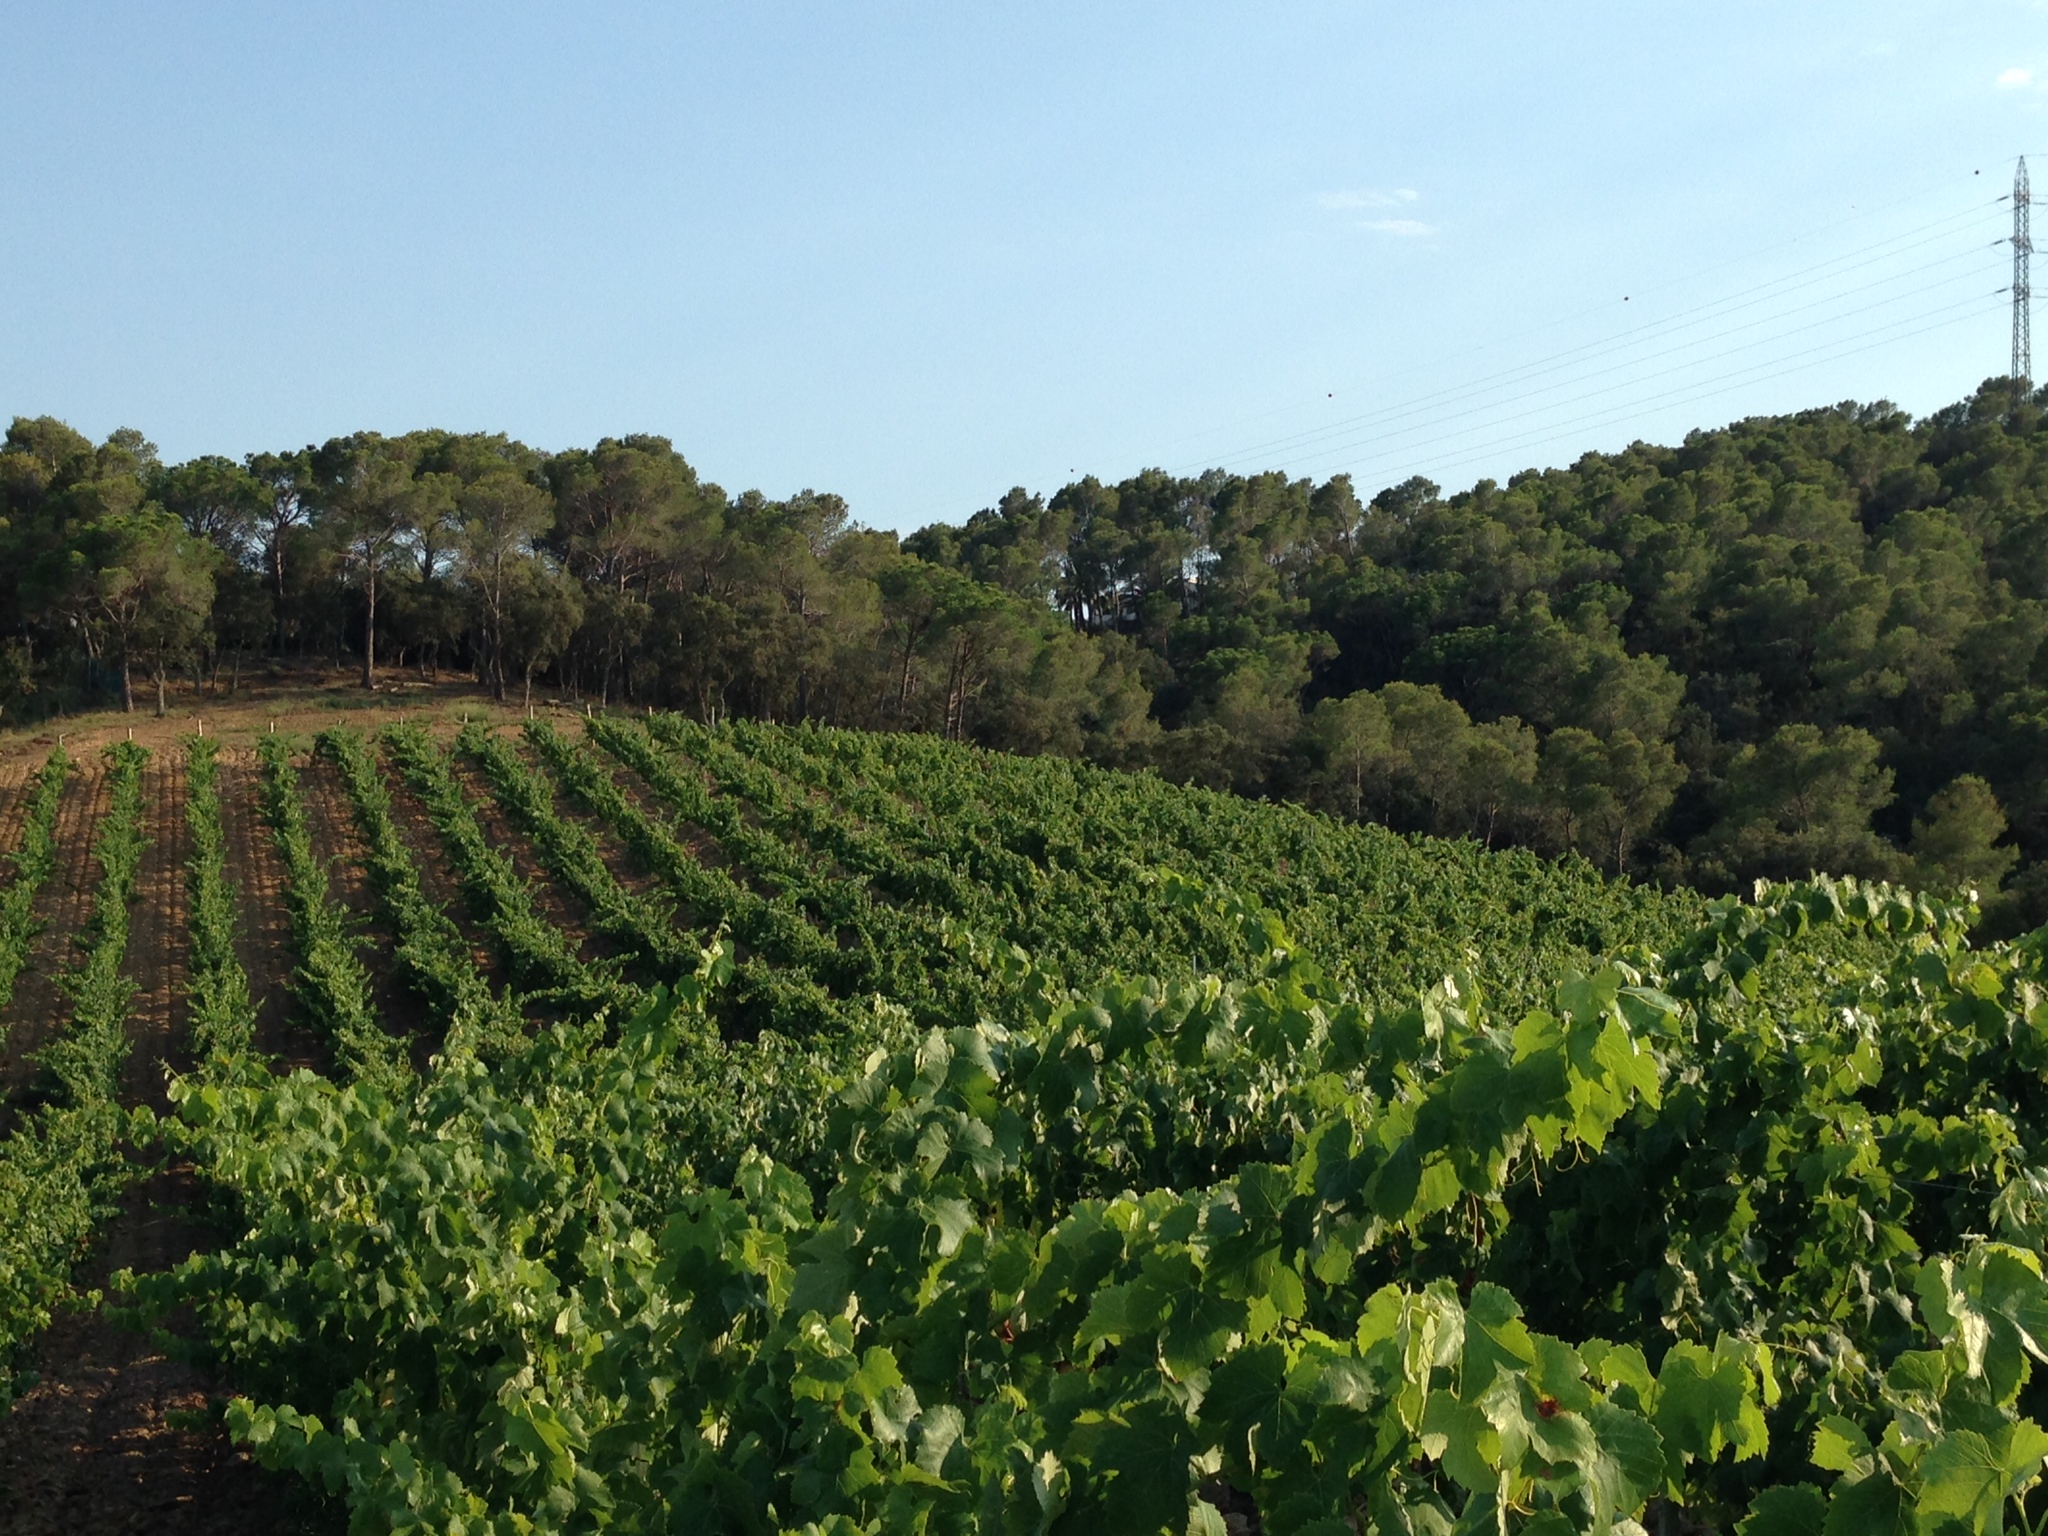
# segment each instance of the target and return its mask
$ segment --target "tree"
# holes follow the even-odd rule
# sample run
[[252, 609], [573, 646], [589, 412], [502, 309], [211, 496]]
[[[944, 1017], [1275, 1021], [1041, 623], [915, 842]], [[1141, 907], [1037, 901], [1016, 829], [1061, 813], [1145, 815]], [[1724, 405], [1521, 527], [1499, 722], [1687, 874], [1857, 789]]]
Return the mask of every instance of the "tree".
[[311, 448], [288, 454], [266, 453], [249, 455], [245, 461], [250, 476], [260, 489], [263, 503], [259, 514], [261, 554], [270, 576], [275, 612], [277, 652], [282, 655], [288, 606], [287, 581], [287, 554], [294, 530], [303, 527], [311, 518], [314, 483]]
[[1560, 845], [1578, 848], [1610, 863], [1616, 874], [1627, 872], [1632, 847], [1667, 811], [1686, 776], [1669, 744], [1657, 739], [1645, 742], [1624, 728], [1605, 740], [1580, 727], [1562, 727], [1543, 742], [1540, 783]]
[[152, 498], [180, 518], [189, 533], [213, 546], [229, 559], [240, 563], [252, 550], [265, 504], [264, 488], [244, 467], [220, 456], [203, 456], [152, 475], [149, 488]]
[[2019, 857], [2016, 848], [1994, 846], [2007, 830], [2007, 819], [1988, 783], [1973, 774], [1958, 777], [1928, 800], [1926, 819], [1914, 819], [1910, 846], [1912, 878], [1921, 886], [1952, 890], [1973, 890], [1986, 899], [1996, 894]]
[[362, 687], [375, 687], [377, 598], [380, 579], [415, 529], [419, 506], [410, 450], [404, 444], [373, 433], [364, 433], [331, 441], [315, 454], [314, 471], [324, 518], [364, 596], [366, 608], [363, 637]]
[[1727, 885], [1739, 878], [1793, 879], [1815, 872], [1885, 878], [1897, 872], [1897, 852], [1871, 831], [1870, 817], [1892, 800], [1893, 772], [1879, 765], [1880, 745], [1869, 733], [1848, 725], [1823, 729], [1807, 722], [1780, 726], [1763, 744], [1742, 747], [1730, 764], [1720, 795], [1724, 817], [1693, 846], [1697, 870], [1710, 884]]
[[1306, 727], [1307, 742], [1317, 765], [1313, 779], [1316, 796], [1327, 808], [1363, 821], [1368, 800], [1384, 794], [1386, 777], [1392, 762], [1392, 737], [1386, 709], [1374, 692], [1362, 690], [1347, 696], [1321, 700], [1310, 714]]
[[1379, 692], [1388, 716], [1397, 782], [1423, 807], [1423, 824], [1431, 831], [1446, 831], [1464, 821], [1471, 722], [1463, 708], [1433, 685], [1393, 682]]
[[211, 614], [212, 678], [217, 685], [220, 661], [224, 652], [232, 652], [233, 660], [228, 692], [232, 697], [238, 690], [242, 657], [247, 650], [263, 646], [275, 630], [275, 608], [262, 571], [240, 564], [219, 565], [215, 574], [215, 595]]
[[503, 637], [504, 657], [521, 669], [525, 703], [530, 706], [533, 674], [554, 663], [571, 642], [583, 620], [583, 588], [569, 576], [542, 560], [532, 560], [516, 568], [518, 574], [508, 589]]
[[487, 474], [464, 487], [457, 497], [465, 580], [474, 597], [481, 664], [495, 699], [504, 699], [506, 634], [510, 605], [525, 563], [531, 560], [533, 543], [554, 524], [554, 504], [545, 491], [509, 470]]
[[86, 541], [92, 566], [90, 585], [94, 623], [119, 658], [124, 711], [134, 711], [132, 672], [136, 659], [149, 661], [156, 682], [158, 716], [166, 712], [166, 675], [203, 634], [214, 596], [213, 551], [187, 533], [178, 519], [153, 504], [133, 513], [116, 514], [88, 530]]
[[644, 633], [656, 571], [701, 555], [717, 536], [722, 519], [721, 496], [714, 487], [700, 486], [695, 472], [665, 437], [635, 434], [559, 455], [546, 465], [546, 478], [557, 500], [557, 525], [551, 545], [569, 573], [588, 587], [588, 596], [609, 595], [586, 604], [585, 643], [578, 649], [597, 651], [600, 697], [609, 702], [615, 680]]
[[1539, 764], [1537, 731], [1513, 716], [1473, 725], [1466, 742], [1466, 756], [1461, 785], [1461, 799], [1480, 828], [1485, 846], [1492, 848], [1502, 816], [1517, 817], [1530, 803]]

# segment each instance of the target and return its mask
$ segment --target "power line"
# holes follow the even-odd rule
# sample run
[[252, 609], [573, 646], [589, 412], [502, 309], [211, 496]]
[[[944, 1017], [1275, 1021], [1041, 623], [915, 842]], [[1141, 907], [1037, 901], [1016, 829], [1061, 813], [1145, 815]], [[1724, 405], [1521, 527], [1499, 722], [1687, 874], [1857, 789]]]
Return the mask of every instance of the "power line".
[[[1980, 172], [1946, 177], [1900, 197], [1806, 229], [1797, 234], [1743, 252], [1676, 277], [1635, 289], [1640, 294], [1660, 292], [1694, 282], [1711, 274], [1849, 226], [1977, 179]], [[1506, 335], [1466, 351], [1464, 357], [1478, 357], [1513, 342], [1613, 308], [1612, 302], [1602, 302]], [[1238, 418], [1169, 441], [1161, 446], [1176, 447], [1279, 416], [1294, 414], [1303, 408], [1298, 403]], [[1873, 249], [1995, 206], [2005, 200], [2003, 196], [1846, 253]], [[1381, 377], [1382, 383], [1424, 372], [1434, 364], [1421, 363]], [[1808, 267], [1787, 276], [1798, 276], [1818, 268]], [[1726, 297], [1741, 297], [1757, 289], [1751, 288]], [[1767, 287], [1787, 279], [1781, 278], [1756, 286]], [[1824, 266], [1843, 257], [1818, 264]]]
[[1955, 236], [1963, 231], [1953, 227], [1973, 219], [1980, 220], [2007, 199], [2002, 196], [1735, 292], [1520, 365], [1300, 433], [1287, 434], [1182, 465], [1181, 471], [1234, 461], [1294, 445], [1298, 439], [1311, 439], [1426, 410], [1434, 404], [1447, 404], [1584, 361], [1721, 319]]
[[[1489, 393], [1496, 385], [1477, 385], [1333, 424], [1255, 446], [1211, 461], [1225, 467], [1258, 454], [1315, 447], [1362, 431], [1376, 433], [1395, 423], [1412, 417], [1433, 415], [1462, 399]], [[2003, 240], [1978, 246], [1828, 296], [1746, 321], [1737, 326], [1688, 341], [1662, 355], [1672, 356], [1813, 311], [1966, 258], [1981, 258]], [[1778, 332], [1747, 345], [1763, 345], [1787, 335], [1795, 335], [1934, 291], [1977, 274], [1966, 271], [1890, 296], [1859, 308], [1842, 311], [1789, 331]], [[1639, 357], [1573, 376], [1561, 383], [1570, 386], [1634, 369], [1657, 358]], [[1601, 360], [1601, 353], [1527, 373], [1520, 380], [1504, 377], [1502, 383], [1526, 383], [1537, 377]], [[1491, 409], [1542, 396], [1558, 386], [1548, 385], [1493, 401], [1483, 409]], [[1732, 354], [1725, 350], [1647, 375], [1652, 378]], [[1678, 329], [1691, 329], [1708, 322], [1703, 318]], [[1395, 436], [1426, 423], [1396, 431]], [[1632, 350], [1621, 346], [1608, 354]]]
[[[1950, 286], [1956, 279], [1949, 279], [1913, 293], [1895, 296], [1894, 300], [1886, 301], [1846, 315], [1831, 316], [1804, 326], [1781, 332], [1701, 357], [1692, 358], [1680, 363], [1592, 390], [1552, 397], [1541, 405], [1505, 417], [1493, 416], [1494, 406], [1476, 407], [1461, 414], [1498, 421], [1520, 420], [1634, 387], [1645, 382], [1685, 372], [1700, 366], [1751, 351], [1822, 327], [1898, 300]], [[1930, 316], [1944, 313], [1984, 298], [1983, 294], [1973, 294], [1968, 298], [1931, 310], [1922, 311], [1891, 322], [1881, 329], [1888, 330], [1915, 323]], [[1368, 434], [1346, 442], [1326, 445], [1332, 452], [1374, 441], [1377, 434]], [[1390, 436], [1398, 438], [1419, 430], [1426, 430], [1437, 423], [1421, 423]], [[1533, 399], [1548, 392], [1534, 391], [1516, 399]], [[1603, 371], [1607, 374], [1623, 370], [1617, 368]], [[1832, 346], [1834, 342], [1823, 342], [1820, 347]], [[1803, 351], [1787, 355], [1801, 356]], [[1503, 401], [1496, 404], [1507, 404], [1513, 401]], [[1600, 377], [1597, 373], [1586, 378]]]
[[1888, 331], [1968, 305], [1976, 307], [1907, 332], [1880, 336], [1851, 346], [1827, 344], [1738, 369], [1704, 382], [1709, 387], [1695, 391], [1691, 384], [1632, 401], [1617, 410], [1605, 408], [1591, 416], [1547, 424], [1541, 428], [1473, 446], [1450, 460], [1421, 460], [1418, 451], [1484, 430], [1488, 422], [1423, 443], [1407, 445], [1396, 457], [1347, 465], [1334, 458], [1323, 462], [1330, 472], [1342, 470], [1362, 477], [1419, 464], [1441, 471], [1502, 451], [1545, 441], [1561, 433], [1627, 420], [1647, 406], [1659, 405], [1672, 408], [1785, 377], [1852, 356], [2003, 311], [2005, 293], [2001, 289], [1987, 305], [1982, 295], [1896, 322]]

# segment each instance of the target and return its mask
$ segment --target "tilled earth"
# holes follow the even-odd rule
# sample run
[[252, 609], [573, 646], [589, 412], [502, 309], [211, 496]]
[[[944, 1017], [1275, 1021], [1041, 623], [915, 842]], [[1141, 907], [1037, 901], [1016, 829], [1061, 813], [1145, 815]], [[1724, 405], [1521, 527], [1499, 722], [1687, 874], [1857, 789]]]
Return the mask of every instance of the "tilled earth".
[[[38, 1342], [35, 1382], [0, 1424], [0, 1530], [24, 1533], [295, 1531], [333, 1523], [297, 1482], [265, 1473], [229, 1444], [217, 1413], [220, 1385], [177, 1358], [168, 1343], [115, 1325], [95, 1308], [80, 1308], [64, 1314]], [[131, 1014], [133, 1049], [123, 1072], [126, 1098], [162, 1111], [166, 1067], [183, 1064], [174, 1043], [182, 1039], [185, 983], [184, 790], [182, 759], [160, 752], [144, 775], [145, 816], [151, 841], [139, 871], [127, 952], [127, 971], [138, 987]], [[15, 1018], [41, 1024], [8, 1041], [9, 1086], [33, 1076], [33, 1048], [62, 1021], [64, 997], [56, 979], [78, 953], [72, 941], [88, 914], [97, 871], [88, 858], [90, 815], [104, 803], [104, 774], [89, 763], [69, 787], [61, 821], [67, 855], [44, 890], [46, 927], [16, 993]], [[131, 1186], [80, 1280], [99, 1291], [116, 1272], [165, 1269], [189, 1254], [203, 1237], [190, 1215], [196, 1193], [188, 1171], [173, 1167]]]
[[[339, 1533], [346, 1513], [296, 1478], [267, 1473], [227, 1440], [218, 1411], [234, 1388], [181, 1358], [177, 1343], [116, 1325], [91, 1302], [118, 1272], [166, 1269], [210, 1240], [198, 1217], [200, 1189], [189, 1168], [149, 1168], [129, 1190], [78, 1273], [88, 1302], [65, 1312], [37, 1342], [33, 1381], [0, 1423], [0, 1536], [81, 1536], [133, 1532], [175, 1536]], [[89, 856], [93, 829], [106, 804], [106, 777], [98, 749], [130, 732], [155, 750], [143, 786], [150, 845], [140, 870], [125, 966], [136, 987], [123, 1089], [128, 1102], [164, 1110], [166, 1073], [185, 1066], [186, 909], [183, 738], [196, 728], [194, 711], [163, 720], [110, 718], [92, 727], [75, 722], [65, 742], [75, 766], [59, 810], [60, 858], [35, 907], [42, 928], [0, 1023], [0, 1133], [35, 1089], [35, 1053], [69, 1017], [61, 976], [81, 958], [76, 939], [90, 916], [99, 871]], [[259, 1045], [286, 1066], [325, 1067], [324, 1042], [292, 1018], [290, 928], [281, 897], [283, 872], [259, 809], [253, 735], [271, 728], [298, 735], [347, 719], [372, 727], [396, 711], [381, 698], [365, 712], [342, 686], [323, 693], [253, 694], [238, 705], [205, 704], [206, 735], [229, 735], [221, 759], [222, 810], [240, 923], [238, 950], [257, 1004]], [[312, 766], [303, 784], [320, 851], [332, 861], [334, 892], [367, 919], [372, 900], [362, 876], [362, 852], [333, 771]], [[45, 732], [0, 746], [0, 850], [12, 849], [19, 837], [26, 782], [56, 738]], [[425, 1034], [424, 1010], [391, 973], [388, 942], [366, 949], [381, 1004], [396, 1027]], [[459, 686], [404, 700], [409, 705], [484, 707], [471, 690]], [[437, 895], [455, 893], [430, 838], [418, 838], [426, 877]]]

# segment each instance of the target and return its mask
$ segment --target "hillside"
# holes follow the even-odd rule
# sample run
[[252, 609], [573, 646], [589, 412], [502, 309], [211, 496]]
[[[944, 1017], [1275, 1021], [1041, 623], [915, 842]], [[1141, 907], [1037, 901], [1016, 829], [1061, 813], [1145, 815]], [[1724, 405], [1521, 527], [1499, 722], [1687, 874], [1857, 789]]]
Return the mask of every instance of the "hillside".
[[[1865, 1528], [1901, 1509], [1927, 1529], [1989, 1530], [2043, 1466], [2028, 1341], [2043, 1310], [2041, 946], [1971, 946], [1965, 911], [1850, 881], [1713, 905], [1605, 881], [1589, 866], [1412, 837], [1057, 760], [1012, 758], [921, 737], [542, 709], [533, 721], [454, 688], [411, 698], [260, 697], [199, 722], [100, 723], [61, 744], [24, 739], [5, 758], [17, 892], [0, 900], [0, 941], [25, 960], [5, 1017], [8, 1123], [0, 1158], [0, 1328], [40, 1370], [0, 1429], [0, 1463], [17, 1529], [324, 1527], [339, 1512], [249, 1458], [328, 1490], [364, 1529], [1280, 1531], [1488, 1528], [1607, 1531], [1621, 1515], [1760, 1531]], [[96, 1280], [192, 1342], [190, 1364], [87, 1309], [43, 1332], [47, 1305]]]
[[2048, 461], [2040, 395], [2016, 407], [2003, 380], [1921, 420], [1880, 401], [1762, 417], [1449, 491], [1417, 477], [1381, 488], [1268, 474], [1084, 476], [1047, 493], [1018, 487], [972, 517], [898, 536], [859, 525], [841, 498], [812, 490], [779, 500], [707, 484], [667, 439], [633, 435], [551, 453], [494, 434], [358, 433], [303, 448], [166, 465], [138, 431], [95, 444], [51, 418], [17, 418], [0, 444], [0, 555], [16, 575], [0, 610], [0, 709], [10, 721], [160, 697], [279, 663], [462, 672], [505, 699], [542, 686], [597, 705], [928, 734], [994, 749], [1078, 759], [1420, 831], [1581, 855], [1611, 872], [1715, 893], [1823, 870], [1983, 895], [1989, 932], [2016, 933], [2048, 918], [2048, 807], [2038, 779], [2048, 685]]
[[[458, 1019], [507, 1041], [530, 1024], [603, 1006], [629, 1011], [649, 986], [692, 974], [715, 928], [727, 926], [736, 975], [711, 1006], [725, 1035], [804, 1041], [769, 1051], [806, 1085], [847, 1071], [890, 1030], [955, 1023], [1017, 1006], [991, 955], [1014, 943], [1077, 976], [1243, 970], [1252, 951], [1240, 920], [1176, 883], [1184, 877], [1271, 903], [1342, 974], [1391, 999], [1461, 966], [1521, 999], [1604, 943], [1654, 943], [1676, 930], [1685, 904], [1602, 881], [1591, 869], [1440, 844], [1055, 760], [1012, 759], [917, 738], [597, 719], [550, 704], [533, 725], [471, 688], [394, 682], [374, 697], [285, 676], [173, 718], [93, 716], [0, 743], [0, 837], [18, 865], [0, 935], [19, 959], [3, 1021], [6, 1132], [0, 1202], [40, 1212], [0, 1245], [6, 1327], [41, 1374], [0, 1433], [0, 1483], [16, 1498], [97, 1499], [110, 1520], [127, 1504], [154, 1509], [179, 1488], [278, 1520], [278, 1492], [243, 1486], [218, 1435], [181, 1428], [205, 1402], [204, 1380], [90, 1316], [60, 1321], [37, 1356], [34, 1324], [81, 1244], [91, 1249], [82, 1284], [122, 1267], [161, 1268], [206, 1239], [188, 1208], [199, 1192], [189, 1173], [144, 1180], [96, 1103], [166, 1110], [163, 1070], [191, 1070], [221, 1005], [205, 975], [187, 753], [196, 739], [216, 750], [220, 871], [232, 893], [232, 964], [245, 977], [253, 1044], [279, 1064], [347, 1075], [424, 1063]], [[132, 903], [105, 904], [108, 824], [133, 825]], [[92, 1025], [72, 977], [86, 975], [111, 909], [128, 921], [99, 970], [106, 993]], [[815, 1147], [822, 1134], [816, 1101], [789, 1133], [792, 1151]], [[375, 760], [352, 755], [372, 732], [413, 721]], [[53, 1060], [48, 1050], [92, 1033], [98, 1061]], [[884, 1029], [863, 999], [878, 993], [906, 1010]], [[460, 735], [465, 721], [496, 724], [492, 738]], [[127, 769], [102, 755], [133, 750], [147, 755]]]

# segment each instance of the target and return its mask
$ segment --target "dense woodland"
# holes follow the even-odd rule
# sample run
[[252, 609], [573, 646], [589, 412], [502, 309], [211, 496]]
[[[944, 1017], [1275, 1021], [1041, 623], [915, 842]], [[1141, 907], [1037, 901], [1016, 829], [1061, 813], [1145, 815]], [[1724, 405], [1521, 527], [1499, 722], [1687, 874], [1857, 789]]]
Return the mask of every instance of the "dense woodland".
[[541, 685], [599, 703], [931, 733], [1029, 753], [1063, 753], [1416, 829], [1577, 853], [1637, 877], [1720, 889], [1815, 869], [1979, 890], [1992, 926], [2009, 931], [2048, 920], [2048, 390], [2016, 409], [2004, 380], [1920, 421], [1882, 402], [1755, 419], [1450, 494], [1421, 478], [1364, 494], [1348, 480], [1146, 472], [1112, 486], [1089, 476], [1047, 497], [1018, 488], [965, 522], [898, 536], [859, 526], [840, 497], [807, 491], [783, 501], [704, 483], [665, 438], [635, 435], [550, 455], [497, 435], [361, 433], [302, 450], [166, 464], [137, 431], [96, 445], [52, 418], [15, 419], [0, 450], [0, 535], [8, 568], [0, 706], [12, 721], [114, 701], [163, 708], [170, 689], [230, 692], [265, 658], [321, 659], [375, 681], [394, 667], [469, 672], [506, 697]]

